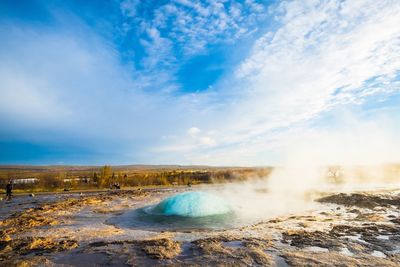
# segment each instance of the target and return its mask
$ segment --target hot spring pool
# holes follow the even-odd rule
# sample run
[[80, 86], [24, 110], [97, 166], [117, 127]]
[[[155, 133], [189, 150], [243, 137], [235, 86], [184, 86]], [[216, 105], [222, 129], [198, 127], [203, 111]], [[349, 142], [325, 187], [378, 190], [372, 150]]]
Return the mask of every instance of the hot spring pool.
[[151, 214], [167, 216], [178, 216], [196, 218], [201, 217], [221, 215], [231, 213], [232, 209], [228, 203], [223, 199], [215, 195], [209, 193], [203, 192], [198, 192], [187, 192], [175, 195], [168, 198], [162, 201], [155, 206], [146, 208], [146, 211]]
[[115, 225], [130, 228], [135, 228], [151, 230], [160, 230], [164, 229], [178, 231], [182, 231], [194, 229], [213, 229], [215, 230], [236, 227], [236, 216], [228, 202], [214, 194], [200, 191], [194, 191], [177, 194], [167, 198], [155, 205], [145, 207], [127, 212], [123, 214], [112, 218], [108, 222]]

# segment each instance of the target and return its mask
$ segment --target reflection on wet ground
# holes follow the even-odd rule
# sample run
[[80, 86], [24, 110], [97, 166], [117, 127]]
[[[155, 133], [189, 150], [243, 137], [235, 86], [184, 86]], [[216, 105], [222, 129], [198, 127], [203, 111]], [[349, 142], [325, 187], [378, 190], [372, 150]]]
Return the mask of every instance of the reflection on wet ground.
[[111, 218], [105, 222], [114, 225], [120, 228], [141, 229], [151, 231], [174, 231], [185, 232], [193, 230], [203, 231], [212, 230], [219, 230], [232, 228], [238, 225], [239, 221], [233, 212], [225, 214], [200, 217], [195, 218], [191, 217], [177, 216], [172, 215], [168, 216], [157, 214], [153, 214], [146, 212], [146, 208], [140, 208], [135, 210], [129, 211]]

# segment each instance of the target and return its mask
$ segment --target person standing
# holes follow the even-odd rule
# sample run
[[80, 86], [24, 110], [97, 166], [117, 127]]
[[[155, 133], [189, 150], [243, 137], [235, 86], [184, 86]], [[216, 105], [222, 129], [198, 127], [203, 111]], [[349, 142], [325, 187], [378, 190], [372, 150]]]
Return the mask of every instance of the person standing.
[[11, 200], [12, 194], [12, 181], [10, 180], [6, 186], [6, 200]]

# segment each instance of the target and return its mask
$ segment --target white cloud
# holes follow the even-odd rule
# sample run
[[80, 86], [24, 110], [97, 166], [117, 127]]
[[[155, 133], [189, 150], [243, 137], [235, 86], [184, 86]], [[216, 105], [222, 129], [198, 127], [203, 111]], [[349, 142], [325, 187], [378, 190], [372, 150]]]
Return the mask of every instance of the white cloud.
[[125, 0], [120, 3], [120, 7], [121, 11], [125, 16], [130, 17], [135, 17], [137, 14], [137, 8], [140, 3], [140, 0]]
[[[344, 105], [358, 105], [363, 103], [366, 97], [376, 96], [384, 97], [399, 90], [398, 74], [400, 67], [400, 4], [396, 1], [330, 1], [283, 1], [276, 9], [271, 8], [270, 12], [276, 15], [278, 28], [267, 32], [256, 41], [249, 56], [238, 68], [230, 84], [238, 84], [223, 89], [230, 103], [222, 109], [211, 113], [207, 126], [201, 129], [216, 129], [218, 145], [202, 155], [191, 154], [189, 161], [210, 161], [239, 162], [267, 164], [270, 159], [266, 152], [273, 154], [273, 147], [288, 138], [287, 133], [297, 135], [309, 127], [307, 123], [328, 111]], [[297, 125], [302, 125], [296, 134]]]
[[201, 136], [198, 140], [201, 145], [212, 146], [216, 145], [216, 140], [213, 139], [213, 138], [206, 136], [202, 137]]
[[[180, 113], [183, 104], [177, 99], [174, 105], [169, 105], [170, 99], [162, 92], [145, 92], [146, 85], [140, 73], [133, 72], [120, 63], [113, 47], [80, 24], [76, 24], [72, 33], [66, 29], [60, 29], [56, 32], [38, 27], [22, 25], [0, 25], [0, 36], [3, 41], [0, 47], [0, 121], [3, 125], [0, 132], [4, 140], [15, 139], [30, 142], [68, 143], [72, 140], [79, 140], [78, 145], [103, 152], [106, 147], [113, 146], [117, 149], [127, 150], [142, 147], [135, 155], [140, 158], [151, 139], [153, 144], [159, 141], [162, 135], [171, 135], [175, 130], [171, 119], [182, 117]], [[181, 123], [186, 124], [185, 118], [181, 118]], [[132, 73], [136, 79], [131, 79]]]
[[215, 139], [211, 137], [212, 135], [212, 133], [208, 133], [202, 134], [200, 129], [196, 127], [191, 127], [188, 131], [189, 136], [193, 139], [191, 140], [194, 141], [193, 147], [199, 146], [203, 146], [210, 147], [216, 145], [216, 143], [217, 143]]
[[193, 137], [194, 137], [200, 133], [200, 129], [196, 127], [192, 127], [188, 130], [188, 134]]
[[[132, 24], [130, 28], [139, 33], [147, 31], [155, 31], [162, 32], [162, 35], [158, 34], [157, 38], [163, 38], [176, 45], [176, 51], [170, 53], [170, 57], [178, 57], [177, 53], [185, 57], [205, 52], [207, 45], [211, 45], [217, 43], [223, 43], [232, 42], [242, 37], [253, 29], [258, 20], [265, 17], [265, 13], [264, 6], [256, 3], [252, 1], [244, 3], [239, 3], [242, 1], [226, 1], [222, 0], [206, 2], [202, 1], [192, 1], [181, 0], [177, 1], [170, 1], [164, 4], [157, 6], [152, 6], [148, 17], [138, 17], [132, 20], [132, 14], [136, 14], [136, 10], [139, 4], [135, 1], [124, 1], [121, 5], [121, 9], [122, 13], [126, 19], [123, 23]], [[147, 43], [145, 49], [152, 50], [156, 50], [161, 47], [155, 42], [151, 48], [152, 43]], [[150, 61], [154, 54], [149, 52], [149, 57], [145, 60]]]
[[149, 40], [141, 39], [142, 46], [146, 49], [147, 55], [144, 61], [144, 65], [146, 69], [153, 70], [154, 68], [167, 67], [174, 63], [175, 59], [171, 53], [172, 49], [172, 43], [170, 39], [164, 38], [160, 36], [160, 32], [155, 28], [147, 28], [146, 31]]
[[[298, 136], [313, 129], [308, 123], [329, 111], [333, 111], [343, 105], [360, 105], [369, 97], [384, 98], [399, 90], [400, 48], [400, 1], [335, 1], [285, 1], [267, 8], [253, 0], [232, 2], [212, 1], [205, 3], [198, 1], [177, 1], [159, 6], [151, 18], [137, 18], [137, 1], [123, 1], [121, 11], [129, 21], [123, 23], [135, 22], [141, 38], [141, 43], [147, 54], [143, 60], [144, 70], [129, 69], [120, 62], [115, 48], [82, 25], [68, 25], [75, 30], [61, 29], [57, 32], [32, 25], [1, 25], [0, 30], [2, 42], [0, 49], [0, 120], [5, 126], [0, 130], [10, 136], [15, 133], [30, 140], [41, 138], [44, 132], [61, 139], [68, 135], [103, 151], [102, 144], [118, 145], [143, 162], [160, 163], [185, 163], [222, 165], [262, 165], [276, 162], [286, 141]], [[180, 95], [169, 94], [177, 86], [173, 80], [173, 67], [180, 62], [174, 51], [179, 50], [183, 57], [204, 52], [206, 45], [234, 42], [241, 48], [241, 37], [262, 26], [257, 20], [267, 14], [277, 19], [254, 43], [247, 58], [236, 69], [235, 73], [215, 89], [203, 93]], [[133, 25], [125, 27], [131, 31]]]
[[[264, 120], [266, 130], [269, 125], [286, 126], [299, 121], [310, 119], [325, 111], [333, 106], [358, 100], [368, 93], [369, 87], [364, 84], [367, 80], [377, 76], [390, 80], [394, 73], [400, 69], [400, 60], [396, 58], [400, 51], [398, 39], [400, 35], [400, 19], [397, 15], [400, 10], [400, 4], [392, 1], [382, 1], [378, 4], [372, 5], [372, 1], [364, 1], [364, 6], [348, 7], [346, 1], [331, 1], [327, 2], [311, 1], [294, 1], [282, 4], [283, 14], [280, 19], [284, 24], [274, 34], [268, 33], [256, 42], [251, 55], [240, 67], [237, 72], [237, 78], [245, 79], [250, 90], [240, 107], [253, 110], [253, 119], [248, 122], [260, 126], [259, 120]], [[350, 28], [341, 28], [344, 20]], [[342, 8], [346, 10], [346, 16], [341, 13]], [[362, 15], [358, 15], [359, 9], [363, 10]], [[338, 88], [342, 88], [335, 94]]]

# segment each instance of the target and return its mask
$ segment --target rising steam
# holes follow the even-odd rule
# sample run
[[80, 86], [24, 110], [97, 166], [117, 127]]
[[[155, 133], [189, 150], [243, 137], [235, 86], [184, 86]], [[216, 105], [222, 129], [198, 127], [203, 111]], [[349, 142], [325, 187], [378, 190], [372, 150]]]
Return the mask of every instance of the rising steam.
[[238, 184], [228, 184], [219, 190], [219, 194], [231, 203], [235, 211], [246, 218], [261, 219], [311, 208], [318, 204], [312, 201], [323, 192], [334, 192], [359, 189], [368, 190], [385, 187], [400, 186], [400, 166], [392, 163], [400, 163], [400, 151], [399, 138], [393, 134], [393, 129], [390, 123], [384, 120], [363, 123], [353, 118], [347, 114], [341, 127], [336, 127], [334, 132], [330, 129], [322, 130], [310, 130], [295, 137], [286, 138], [284, 148], [285, 158], [281, 166], [275, 167], [271, 174], [267, 177]]

